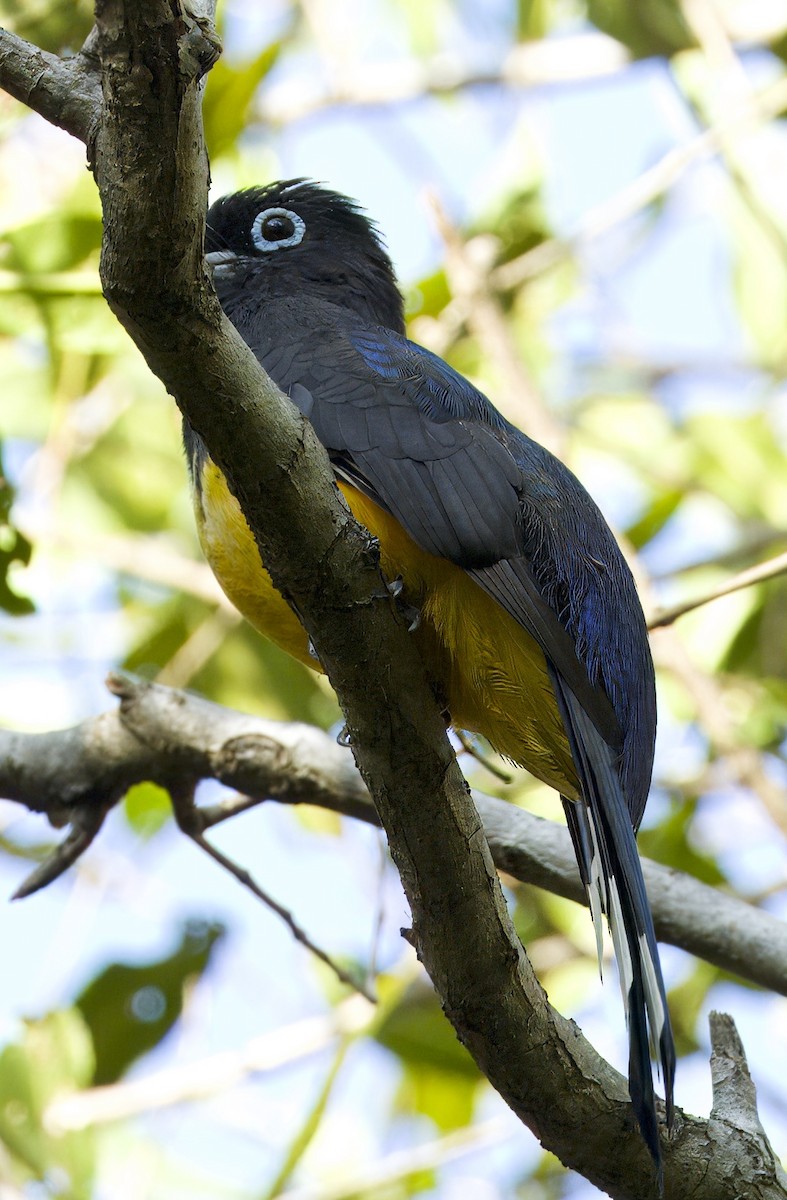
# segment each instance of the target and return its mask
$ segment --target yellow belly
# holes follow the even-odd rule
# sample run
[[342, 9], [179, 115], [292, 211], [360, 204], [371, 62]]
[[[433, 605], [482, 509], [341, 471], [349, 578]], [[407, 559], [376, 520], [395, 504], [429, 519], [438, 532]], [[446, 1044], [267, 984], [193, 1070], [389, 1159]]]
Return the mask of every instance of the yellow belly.
[[[388, 579], [402, 577], [404, 601], [420, 609], [421, 623], [414, 634], [431, 678], [450, 710], [452, 725], [484, 735], [496, 750], [571, 798], [579, 796], [576, 774], [540, 647], [521, 627], [458, 566], [420, 549], [390, 515], [349, 485], [339, 484], [354, 515], [379, 540], [382, 569]], [[195, 509], [201, 546], [224, 592], [251, 624], [289, 653], [313, 669], [321, 669], [309, 653], [305, 631], [270, 579], [238, 504], [217, 467], [206, 458], [199, 490], [195, 489]]]

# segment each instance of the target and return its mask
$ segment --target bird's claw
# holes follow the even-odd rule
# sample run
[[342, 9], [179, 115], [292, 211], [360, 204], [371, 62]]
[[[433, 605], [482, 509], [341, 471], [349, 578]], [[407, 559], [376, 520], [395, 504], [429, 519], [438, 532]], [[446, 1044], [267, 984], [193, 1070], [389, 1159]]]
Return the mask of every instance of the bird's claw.
[[404, 588], [403, 578], [399, 576], [387, 583], [387, 590], [396, 604], [397, 611], [407, 623], [408, 633], [413, 633], [419, 628], [421, 620], [420, 610], [401, 599]]

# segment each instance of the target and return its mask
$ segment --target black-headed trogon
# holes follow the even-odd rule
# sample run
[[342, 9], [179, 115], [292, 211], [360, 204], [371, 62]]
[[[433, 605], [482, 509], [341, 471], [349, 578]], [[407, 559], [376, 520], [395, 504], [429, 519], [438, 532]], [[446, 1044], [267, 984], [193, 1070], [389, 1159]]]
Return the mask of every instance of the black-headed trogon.
[[[660, 1155], [649, 1047], [660, 1061], [671, 1122], [674, 1048], [655, 936], [634, 837], [645, 807], [652, 771], [656, 718], [654, 676], [645, 623], [630, 571], [601, 513], [575, 476], [554, 456], [506, 421], [477, 389], [434, 354], [408, 340], [393, 267], [373, 224], [349, 199], [309, 182], [296, 179], [236, 193], [215, 202], [208, 212], [206, 248], [221, 306], [271, 377], [308, 417], [329, 454], [339, 485], [355, 515], [379, 541], [383, 572], [402, 583], [402, 599], [421, 613], [416, 636], [430, 675], [455, 727], [480, 733], [501, 753], [560, 791], [600, 942], [601, 912], [608, 918], [618, 963], [630, 1038], [629, 1089], [640, 1128], [657, 1165]], [[240, 508], [196, 433], [185, 428], [201, 545], [223, 589], [252, 624], [304, 663], [315, 667], [305, 632], [266, 574]]]

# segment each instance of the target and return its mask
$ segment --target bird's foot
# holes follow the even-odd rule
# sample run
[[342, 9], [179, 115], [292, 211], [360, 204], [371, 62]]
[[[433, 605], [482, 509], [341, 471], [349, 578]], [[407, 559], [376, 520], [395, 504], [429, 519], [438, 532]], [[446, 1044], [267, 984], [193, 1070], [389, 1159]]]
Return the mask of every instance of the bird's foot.
[[397, 611], [407, 623], [409, 633], [414, 633], [418, 628], [421, 621], [421, 614], [419, 609], [411, 605], [402, 599], [404, 585], [401, 575], [387, 584], [388, 591], [395, 603]]

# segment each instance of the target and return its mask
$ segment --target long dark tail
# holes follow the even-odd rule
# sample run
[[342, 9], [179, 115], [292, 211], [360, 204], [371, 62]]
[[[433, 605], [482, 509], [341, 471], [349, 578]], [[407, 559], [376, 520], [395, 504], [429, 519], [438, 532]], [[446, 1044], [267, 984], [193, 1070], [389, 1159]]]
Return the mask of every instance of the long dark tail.
[[667, 1126], [672, 1127], [675, 1050], [655, 934], [633, 830], [616, 763], [616, 752], [605, 742], [577, 700], [555, 672], [553, 682], [582, 787], [582, 801], [562, 798], [582, 880], [587, 889], [600, 956], [602, 933], [602, 913], [607, 919], [617, 960], [629, 1037], [629, 1093], [640, 1129], [662, 1180], [662, 1166], [650, 1054], [659, 1061], [665, 1090]]

